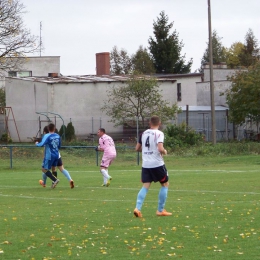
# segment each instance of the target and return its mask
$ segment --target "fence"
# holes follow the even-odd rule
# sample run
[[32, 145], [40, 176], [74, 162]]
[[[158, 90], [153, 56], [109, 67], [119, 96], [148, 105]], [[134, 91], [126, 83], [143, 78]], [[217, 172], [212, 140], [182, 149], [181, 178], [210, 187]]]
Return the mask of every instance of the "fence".
[[[98, 129], [102, 127], [105, 128], [107, 133], [112, 136], [116, 143], [124, 143], [132, 145], [136, 143], [138, 134], [148, 127], [148, 123], [146, 119], [143, 129], [141, 121], [137, 121], [136, 119], [130, 120], [126, 120], [122, 126], [114, 127], [113, 123], [109, 122], [109, 118], [105, 117], [96, 118], [92, 117], [86, 118], [79, 118], [64, 118], [64, 124], [67, 125], [70, 121], [73, 124], [76, 136], [78, 141], [85, 141], [87, 145], [96, 145], [98, 141], [98, 138], [96, 134]], [[8, 131], [10, 131], [11, 138], [14, 142], [18, 142], [18, 133], [21, 138], [22, 142], [29, 142], [34, 141], [36, 137], [41, 138], [43, 127], [49, 123], [42, 117], [37, 118], [37, 115], [35, 120], [16, 120], [17, 132], [12, 120], [9, 120], [8, 125]], [[245, 139], [252, 139], [252, 133], [248, 134], [249, 130], [241, 128], [241, 127], [234, 132], [233, 125], [227, 121], [226, 111], [216, 111], [216, 135], [217, 141], [233, 139], [235, 135], [238, 140]], [[211, 141], [212, 132], [211, 127], [211, 115], [210, 111], [189, 111], [188, 120], [189, 126], [205, 136], [206, 141]], [[182, 122], [186, 122], [186, 111], [179, 114], [176, 120], [172, 120], [171, 123], [181, 124]], [[58, 130], [60, 130], [62, 126], [62, 121], [54, 116], [49, 118], [51, 120], [56, 124]], [[0, 131], [3, 127], [3, 121], [0, 117]]]
[[[212, 139], [211, 118], [211, 111], [189, 111], [188, 114], [188, 125], [193, 128], [193, 129], [199, 133], [203, 134], [205, 137], [206, 141], [211, 141]], [[233, 131], [233, 124], [229, 123], [227, 119], [226, 112], [225, 110], [221, 110], [219, 111], [215, 111], [216, 136], [216, 141], [233, 139], [234, 134]], [[178, 114], [177, 124], [181, 124], [183, 122], [187, 123], [187, 113], [188, 112], [184, 111], [182, 113]]]
[[[28, 145], [0, 145], [0, 160], [1, 168], [19, 168], [24, 169], [33, 167], [34, 168], [41, 168], [41, 159], [43, 159], [43, 149], [36, 146]], [[100, 161], [102, 153], [94, 150], [95, 146], [62, 146], [60, 150], [63, 162], [73, 168], [76, 168], [80, 166], [87, 166], [89, 165], [94, 166], [99, 166]], [[139, 165], [139, 154], [134, 151], [133, 147], [124, 145], [125, 146], [116, 147], [117, 151], [117, 158], [120, 160], [135, 162]]]

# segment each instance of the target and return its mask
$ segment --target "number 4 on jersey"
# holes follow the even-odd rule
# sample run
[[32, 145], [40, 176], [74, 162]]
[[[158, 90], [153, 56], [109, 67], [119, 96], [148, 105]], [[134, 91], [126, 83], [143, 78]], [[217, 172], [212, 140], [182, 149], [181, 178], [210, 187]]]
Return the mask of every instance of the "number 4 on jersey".
[[146, 146], [149, 150], [150, 147], [149, 136], [148, 136], [145, 142], [145, 148]]

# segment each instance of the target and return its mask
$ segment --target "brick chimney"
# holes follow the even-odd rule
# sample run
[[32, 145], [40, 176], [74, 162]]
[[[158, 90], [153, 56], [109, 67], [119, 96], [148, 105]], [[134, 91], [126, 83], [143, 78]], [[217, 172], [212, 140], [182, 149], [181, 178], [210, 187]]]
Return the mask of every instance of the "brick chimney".
[[96, 75], [110, 75], [110, 53], [108, 52], [104, 52], [100, 53], [96, 53]]
[[57, 78], [59, 77], [58, 73], [48, 73], [48, 77]]

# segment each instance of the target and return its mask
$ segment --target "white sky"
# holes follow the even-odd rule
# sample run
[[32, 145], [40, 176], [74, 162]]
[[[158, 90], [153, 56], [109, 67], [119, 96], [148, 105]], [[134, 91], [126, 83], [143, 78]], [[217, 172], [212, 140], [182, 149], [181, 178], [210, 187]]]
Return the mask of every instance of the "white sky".
[[[119, 49], [124, 48], [131, 55], [135, 53], [140, 45], [147, 47], [149, 36], [153, 36], [153, 21], [157, 20], [160, 12], [164, 10], [170, 22], [174, 22], [173, 28], [179, 33], [179, 39], [185, 43], [181, 53], [186, 55], [186, 61], [193, 57], [192, 73], [199, 67], [202, 56], [207, 46], [208, 38], [208, 0], [90, 0], [20, 0], [25, 6], [27, 12], [24, 16], [24, 22], [27, 28], [35, 35], [40, 36], [40, 22], [42, 22], [42, 37], [44, 48], [41, 56], [61, 56], [61, 74], [66, 75], [84, 75], [96, 73], [95, 54], [99, 52], [110, 52], [115, 44]], [[212, 30], [216, 30], [218, 34], [222, 39], [222, 44], [227, 48], [233, 43], [239, 41], [244, 42], [245, 35], [249, 28], [253, 30], [255, 37], [260, 41], [260, 0], [211, 0]]]

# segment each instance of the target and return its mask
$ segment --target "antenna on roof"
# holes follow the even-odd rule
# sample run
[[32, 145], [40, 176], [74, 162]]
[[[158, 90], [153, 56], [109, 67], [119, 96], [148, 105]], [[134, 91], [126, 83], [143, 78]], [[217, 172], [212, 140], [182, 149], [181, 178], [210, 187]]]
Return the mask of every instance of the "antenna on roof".
[[41, 34], [42, 28], [42, 22], [40, 22], [40, 57], [41, 57], [42, 43], [42, 38]]

